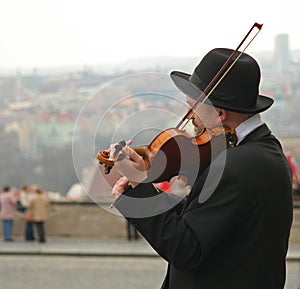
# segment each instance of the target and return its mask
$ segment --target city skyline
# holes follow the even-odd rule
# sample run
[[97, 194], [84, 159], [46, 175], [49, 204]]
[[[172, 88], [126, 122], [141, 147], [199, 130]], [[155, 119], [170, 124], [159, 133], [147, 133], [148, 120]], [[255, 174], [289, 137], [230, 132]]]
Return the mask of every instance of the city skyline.
[[167, 56], [176, 57], [197, 57], [215, 47], [228, 47], [235, 48], [250, 28], [254, 22], [263, 23], [263, 29], [247, 51], [266, 51], [273, 50], [275, 37], [279, 34], [289, 34], [289, 45], [291, 50], [300, 49], [300, 42], [297, 29], [300, 23], [298, 16], [300, 5], [297, 0], [276, 0], [271, 3], [255, 0], [241, 6], [240, 2], [235, 0], [215, 2], [202, 2], [194, 0], [183, 1], [153, 1], [144, 3], [136, 0], [124, 2], [119, 0], [107, 1], [98, 1], [90, 0], [73, 2], [69, 0], [46, 0], [42, 1], [34, 0], [23, 1], [17, 0], [13, 0], [4, 2], [0, 13], [0, 34], [2, 39], [0, 69], [30, 69], [34, 68], [93, 65], [102, 65], [112, 63], [119, 63], [131, 58]]

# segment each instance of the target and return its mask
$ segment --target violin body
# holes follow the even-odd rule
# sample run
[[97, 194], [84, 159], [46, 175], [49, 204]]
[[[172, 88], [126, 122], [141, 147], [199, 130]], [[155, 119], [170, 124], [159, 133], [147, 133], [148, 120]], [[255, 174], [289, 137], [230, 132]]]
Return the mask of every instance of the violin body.
[[[164, 181], [168, 181], [175, 176], [186, 176], [190, 184], [194, 181], [198, 175], [204, 172], [210, 164], [212, 160], [212, 154], [215, 158], [225, 147], [234, 146], [236, 141], [235, 135], [232, 130], [227, 130], [222, 127], [217, 127], [210, 130], [205, 129], [200, 135], [194, 137], [185, 132], [175, 128], [170, 128], [157, 135], [148, 146], [132, 147], [143, 158], [148, 175], [147, 182], [158, 183]], [[114, 165], [114, 161], [109, 159], [110, 151], [100, 151], [97, 155], [98, 161], [106, 166], [106, 173], [109, 173], [110, 169]]]
[[[151, 166], [147, 172], [149, 181], [154, 183], [158, 182], [167, 181], [176, 176], [186, 176], [190, 183], [197, 176], [200, 168], [204, 171], [209, 164], [210, 156], [210, 147], [209, 142], [204, 142], [199, 145], [195, 144], [194, 138], [185, 132], [180, 131], [175, 128], [170, 128], [161, 133], [148, 145], [152, 153], [152, 157], [150, 162]], [[206, 133], [202, 138], [207, 139]]]

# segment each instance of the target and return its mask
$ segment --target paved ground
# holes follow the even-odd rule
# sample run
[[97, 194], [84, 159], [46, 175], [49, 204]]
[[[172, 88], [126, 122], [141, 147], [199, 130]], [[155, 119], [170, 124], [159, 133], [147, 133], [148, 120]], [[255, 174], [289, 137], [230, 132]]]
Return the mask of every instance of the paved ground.
[[[49, 238], [47, 244], [27, 243], [18, 239], [11, 243], [0, 241], [0, 289], [33, 289], [63, 289], [67, 288], [78, 289], [155, 289], [159, 288], [166, 272], [166, 264], [143, 239], [130, 242], [123, 240], [56, 238]], [[291, 244], [287, 259], [287, 280], [285, 289], [300, 289], [300, 244]]]
[[128, 242], [127, 240], [113, 239], [96, 239], [74, 238], [49, 238], [47, 243], [40, 244], [33, 242], [25, 242], [21, 239], [17, 239], [13, 242], [8, 242], [0, 241], [0, 254], [17, 255], [51, 255], [80, 256], [139, 256], [156, 257], [157, 255], [153, 249], [142, 239], [135, 241]]
[[159, 258], [137, 257], [103, 257], [55, 256], [36, 255], [32, 256], [27, 255], [23, 256], [19, 255], [0, 255], [0, 288], [3, 289], [99, 289], [156, 289], [160, 288], [166, 269], [166, 263]]
[[130, 242], [126, 240], [111, 240], [56, 238], [49, 238], [47, 243], [43, 244], [27, 242], [18, 239], [13, 243], [0, 241], [0, 289], [7, 289], [81, 289], [156, 289], [160, 287], [166, 271], [166, 262], [160, 258], [148, 244], [142, 239]]

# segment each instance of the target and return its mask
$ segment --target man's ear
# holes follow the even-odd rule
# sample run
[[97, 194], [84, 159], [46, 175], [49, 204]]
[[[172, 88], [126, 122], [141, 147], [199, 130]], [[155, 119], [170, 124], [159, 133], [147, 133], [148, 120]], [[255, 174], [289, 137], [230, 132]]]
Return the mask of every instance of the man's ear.
[[227, 111], [223, 109], [218, 108], [218, 115], [222, 123], [223, 121], [224, 123], [225, 118], [226, 120], [227, 115]]

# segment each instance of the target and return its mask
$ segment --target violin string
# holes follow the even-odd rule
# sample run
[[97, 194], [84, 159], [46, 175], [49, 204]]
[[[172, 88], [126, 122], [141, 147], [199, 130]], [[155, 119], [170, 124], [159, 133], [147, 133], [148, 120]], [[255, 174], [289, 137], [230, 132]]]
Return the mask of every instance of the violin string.
[[[185, 128], [188, 123], [192, 118], [195, 114], [195, 111], [199, 109], [201, 106], [208, 98], [211, 94], [232, 68], [245, 51], [250, 45], [253, 41], [260, 31], [260, 28], [256, 33], [251, 39], [242, 51], [241, 50], [239, 54], [236, 58], [223, 74], [210, 91], [204, 98], [202, 101], [198, 102], [195, 103], [195, 107], [194, 105], [190, 108], [189, 112], [185, 118], [185, 123], [183, 122], [182, 121], [181, 126], [183, 123], [183, 127], [181, 129], [182, 130]], [[201, 96], [205, 93], [202, 93], [199, 98], [201, 98]], [[180, 129], [178, 126], [177, 128]]]

